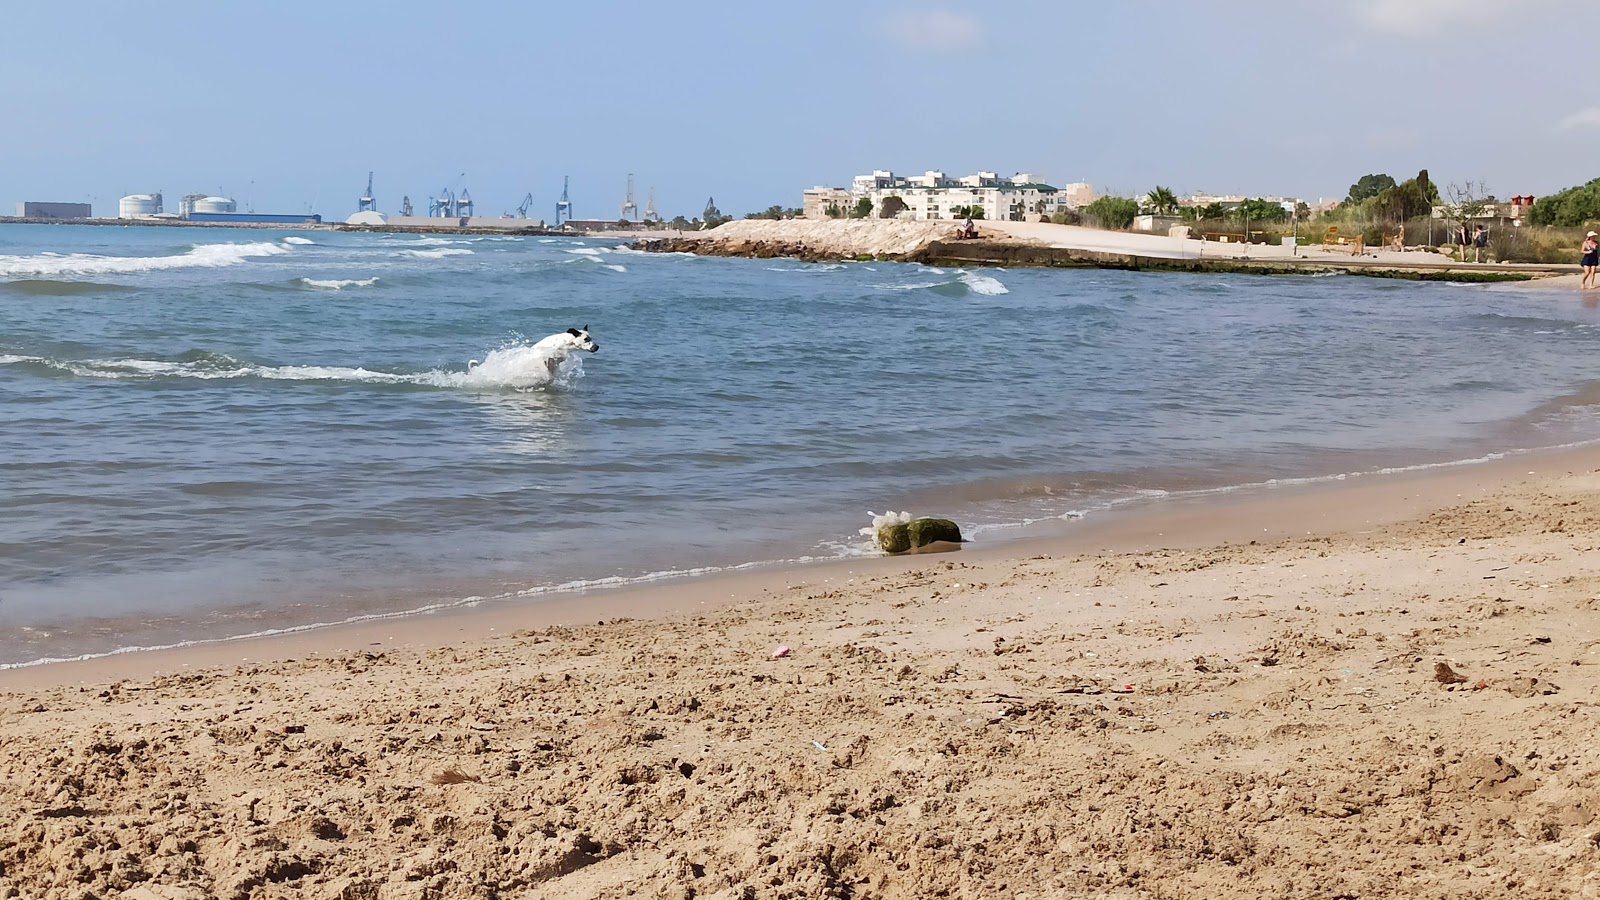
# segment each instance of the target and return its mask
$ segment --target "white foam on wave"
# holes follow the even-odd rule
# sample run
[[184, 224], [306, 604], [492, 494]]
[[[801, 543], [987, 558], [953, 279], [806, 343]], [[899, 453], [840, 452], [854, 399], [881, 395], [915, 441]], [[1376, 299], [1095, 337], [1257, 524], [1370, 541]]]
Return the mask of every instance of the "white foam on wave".
[[0, 277], [126, 274], [189, 268], [215, 268], [239, 265], [252, 259], [280, 255], [291, 252], [285, 244], [272, 242], [200, 244], [182, 254], [154, 257], [124, 257], [77, 254], [42, 253], [34, 256], [0, 256]]
[[475, 252], [471, 249], [448, 247], [439, 247], [441, 248], [423, 250], [411, 249], [398, 251], [399, 255], [417, 258], [434, 259], [460, 255], [471, 255]]
[[601, 256], [605, 251], [599, 248], [581, 247], [579, 248], [567, 249], [563, 251], [572, 254], [595, 257]]
[[627, 270], [625, 266], [618, 264], [605, 264], [602, 268], [621, 273], [625, 273]]
[[436, 369], [415, 373], [400, 373], [369, 370], [362, 367], [303, 365], [274, 366], [251, 363], [216, 353], [196, 361], [181, 361], [128, 358], [92, 360], [59, 360], [33, 356], [0, 356], [0, 365], [35, 362], [78, 377], [112, 380], [146, 380], [169, 378], [208, 380], [259, 379], [283, 381], [346, 382], [373, 384], [408, 384], [451, 389], [506, 390], [525, 391], [568, 387], [583, 375], [582, 360], [574, 354], [561, 359], [559, 352], [523, 343], [513, 343], [489, 352], [481, 363], [475, 361], [463, 369]]
[[293, 245], [311, 245], [315, 243], [311, 240], [306, 238], [295, 236], [283, 237], [283, 243]]
[[340, 290], [351, 287], [363, 287], [374, 286], [379, 279], [375, 276], [367, 279], [315, 279], [304, 277], [296, 279], [299, 283], [312, 288], [332, 290]]
[[1004, 284], [994, 277], [978, 273], [964, 272], [960, 276], [959, 280], [966, 285], [973, 293], [986, 296], [996, 296], [1009, 293], [1009, 289]]
[[554, 387], [566, 387], [583, 375], [582, 359], [576, 354], [562, 355], [564, 351], [541, 348], [526, 343], [513, 343], [489, 352], [482, 361], [470, 363], [465, 372], [437, 370], [417, 376], [419, 383], [448, 388], [509, 389], [523, 391]]
[[406, 243], [429, 246], [437, 246], [458, 245], [470, 243], [470, 240], [462, 240], [437, 237], [420, 237], [408, 241]]

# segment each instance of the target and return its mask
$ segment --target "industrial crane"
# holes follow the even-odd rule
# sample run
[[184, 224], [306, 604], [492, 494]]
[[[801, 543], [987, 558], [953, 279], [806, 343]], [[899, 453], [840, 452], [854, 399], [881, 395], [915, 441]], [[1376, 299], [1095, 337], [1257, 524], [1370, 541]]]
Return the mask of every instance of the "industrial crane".
[[556, 206], [555, 226], [559, 228], [563, 221], [569, 221], [572, 217], [572, 207], [568, 191], [570, 176], [564, 176], [562, 194]]
[[363, 211], [376, 211], [375, 200], [373, 193], [373, 172], [369, 170], [369, 176], [365, 192], [358, 200], [358, 212]]
[[516, 209], [516, 218], [526, 219], [528, 210], [532, 207], [534, 199], [530, 191]]

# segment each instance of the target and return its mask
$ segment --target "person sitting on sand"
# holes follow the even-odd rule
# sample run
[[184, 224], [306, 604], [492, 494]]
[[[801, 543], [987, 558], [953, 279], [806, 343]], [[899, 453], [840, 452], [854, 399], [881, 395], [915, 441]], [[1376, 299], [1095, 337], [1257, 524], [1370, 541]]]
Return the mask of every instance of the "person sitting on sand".
[[976, 239], [978, 236], [978, 231], [970, 214], [965, 221], [963, 231], [963, 236], [967, 239]]
[[1600, 236], [1594, 231], [1589, 231], [1582, 245], [1580, 263], [1583, 269], [1583, 276], [1581, 280], [1581, 289], [1591, 290], [1596, 288], [1597, 271], [1600, 271], [1600, 241], [1596, 241]]

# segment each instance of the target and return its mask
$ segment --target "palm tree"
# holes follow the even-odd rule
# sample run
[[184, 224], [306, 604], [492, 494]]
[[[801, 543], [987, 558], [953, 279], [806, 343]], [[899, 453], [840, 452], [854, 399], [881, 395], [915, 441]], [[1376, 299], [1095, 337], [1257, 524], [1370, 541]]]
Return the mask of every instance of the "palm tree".
[[1148, 212], [1159, 215], [1176, 215], [1179, 207], [1178, 199], [1171, 189], [1163, 186], [1157, 186], [1145, 196], [1145, 207]]

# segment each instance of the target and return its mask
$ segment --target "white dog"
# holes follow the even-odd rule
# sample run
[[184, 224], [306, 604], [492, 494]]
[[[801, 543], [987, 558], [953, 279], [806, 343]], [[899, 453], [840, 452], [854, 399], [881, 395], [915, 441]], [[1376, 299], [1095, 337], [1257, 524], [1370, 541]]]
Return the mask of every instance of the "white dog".
[[[580, 351], [593, 353], [598, 352], [599, 346], [590, 336], [587, 324], [580, 329], [570, 328], [565, 332], [549, 335], [530, 347], [526, 351], [542, 359], [551, 377], [555, 377], [563, 362], [573, 353]], [[468, 367], [469, 371], [482, 364], [479, 360], [469, 360]]]

